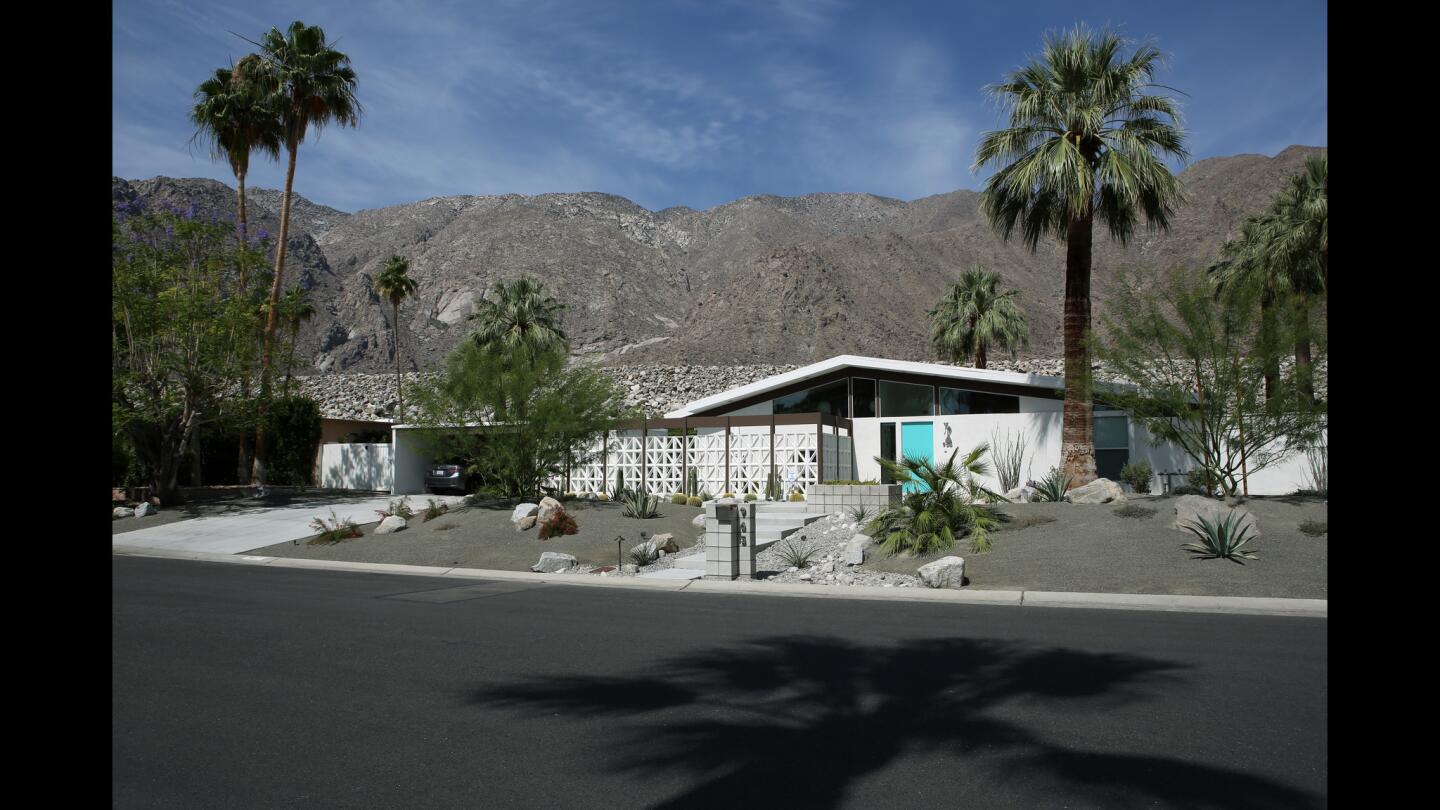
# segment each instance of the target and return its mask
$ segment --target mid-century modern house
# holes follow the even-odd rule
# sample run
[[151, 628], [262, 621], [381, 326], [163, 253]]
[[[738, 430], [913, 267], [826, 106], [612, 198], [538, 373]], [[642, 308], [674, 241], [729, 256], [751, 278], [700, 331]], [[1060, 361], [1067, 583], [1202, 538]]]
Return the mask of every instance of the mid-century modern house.
[[[1063, 380], [1057, 377], [847, 355], [842, 355], [697, 400], [657, 418], [618, 425], [593, 447], [594, 463], [573, 466], [551, 483], [556, 489], [581, 493], [609, 491], [620, 481], [662, 494], [684, 491], [692, 469], [701, 491], [763, 494], [772, 473], [787, 494], [830, 479], [887, 480], [875, 458], [924, 457], [943, 462], [958, 450], [962, 456], [979, 443], [1025, 436], [1029, 451], [1022, 479], [1040, 478], [1060, 462]], [[1157, 475], [1151, 491], [1164, 491], [1165, 473], [1182, 474], [1194, 465], [1178, 447], [1152, 447], [1148, 432], [1123, 412], [1097, 403], [1093, 417], [1097, 472], [1114, 480], [1127, 462], [1148, 459]], [[421, 494], [428, 462], [405, 427], [397, 427], [394, 439], [394, 493]], [[1251, 495], [1282, 495], [1304, 486], [1306, 456], [1299, 452], [1288, 461], [1248, 476]]]

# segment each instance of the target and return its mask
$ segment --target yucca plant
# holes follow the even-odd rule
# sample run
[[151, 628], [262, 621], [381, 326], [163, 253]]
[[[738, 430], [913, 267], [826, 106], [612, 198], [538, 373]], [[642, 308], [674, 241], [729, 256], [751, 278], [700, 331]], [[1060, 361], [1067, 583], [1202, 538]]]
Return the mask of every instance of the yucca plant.
[[642, 543], [631, 549], [628, 554], [630, 561], [638, 567], [644, 567], [650, 565], [658, 559], [658, 553], [654, 551], [650, 545], [646, 543]]
[[646, 519], [657, 517], [659, 500], [658, 496], [647, 495], [642, 489], [624, 492], [617, 500], [622, 504], [622, 516], [631, 518]]
[[975, 501], [1003, 498], [979, 483], [978, 477], [990, 473], [984, 458], [989, 444], [982, 443], [957, 462], [958, 450], [944, 463], [938, 465], [929, 459], [903, 458], [898, 462], [877, 457], [876, 461], [895, 482], [906, 487], [901, 504], [881, 511], [866, 527], [866, 532], [879, 541], [878, 550], [887, 555], [906, 553], [921, 555], [952, 548], [959, 537], [970, 535], [972, 552], [981, 553], [991, 549], [989, 532], [999, 526], [995, 512]]
[[1198, 537], [1201, 542], [1184, 544], [1183, 548], [1196, 555], [1195, 559], [1227, 559], [1243, 566], [1243, 560], [1259, 560], [1253, 552], [1242, 549], [1252, 538], [1253, 525], [1241, 526], [1241, 513], [1232, 511], [1222, 519], [1213, 523], [1202, 516], [1197, 516], [1198, 523], [1190, 522], [1183, 526]]
[[848, 507], [849, 515], [855, 524], [863, 525], [872, 519], [875, 515], [876, 511], [864, 505]]
[[815, 548], [808, 548], [798, 544], [788, 537], [777, 549], [777, 553], [784, 566], [802, 569], [807, 568], [816, 552]]
[[1036, 490], [1036, 495], [1031, 499], [1035, 502], [1064, 502], [1065, 494], [1070, 488], [1071, 479], [1057, 468], [1052, 467], [1047, 475], [1038, 481], [1032, 481], [1028, 484]]

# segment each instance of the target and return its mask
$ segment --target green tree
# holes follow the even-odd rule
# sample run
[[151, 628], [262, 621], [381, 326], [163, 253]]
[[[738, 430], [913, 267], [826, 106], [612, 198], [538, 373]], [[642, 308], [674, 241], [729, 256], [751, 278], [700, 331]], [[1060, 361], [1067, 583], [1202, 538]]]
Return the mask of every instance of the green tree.
[[224, 158], [228, 162], [237, 181], [237, 201], [236, 224], [242, 239], [247, 238], [246, 181], [250, 156], [256, 150], [273, 158], [279, 158], [280, 132], [278, 115], [271, 98], [236, 69], [219, 68], [211, 77], [200, 84], [194, 94], [195, 103], [188, 114], [196, 129], [191, 141], [206, 144], [213, 159]]
[[1141, 44], [1127, 57], [1121, 53], [1130, 43], [1107, 30], [1097, 34], [1080, 25], [1071, 31], [1047, 35], [1042, 54], [988, 89], [993, 98], [1008, 111], [1008, 128], [984, 134], [976, 151], [975, 168], [1000, 165], [982, 191], [980, 207], [987, 220], [1007, 241], [1017, 229], [1032, 252], [1043, 235], [1055, 236], [1066, 248], [1064, 307], [1065, 395], [1062, 435], [1062, 466], [1078, 487], [1096, 478], [1092, 420], [1091, 365], [1087, 347], [1091, 320], [1092, 229], [1097, 216], [1112, 238], [1125, 245], [1142, 215], [1149, 227], [1165, 229], [1183, 194], [1163, 157], [1187, 158], [1177, 105], [1168, 96], [1147, 94], [1162, 56], [1152, 44]]
[[[271, 352], [278, 313], [289, 230], [292, 196], [298, 149], [310, 130], [318, 131], [328, 124], [357, 126], [362, 110], [355, 93], [358, 81], [347, 55], [331, 47], [322, 28], [294, 21], [284, 34], [273, 27], [257, 44], [261, 51], [243, 58], [236, 68], [247, 81], [253, 82], [278, 109], [282, 141], [287, 153], [286, 181], [281, 204], [280, 231], [276, 251], [268, 317], [265, 325], [261, 361], [261, 423], [270, 397], [271, 375]], [[263, 430], [257, 430], [254, 479], [263, 485], [267, 455]]]
[[1208, 486], [1232, 495], [1244, 493], [1247, 477], [1315, 444], [1324, 426], [1324, 410], [1301, 395], [1292, 370], [1282, 375], [1269, 401], [1263, 395], [1265, 372], [1287, 348], [1259, 326], [1258, 285], [1231, 284], [1217, 296], [1205, 272], [1177, 269], [1155, 276], [1123, 271], [1118, 274], [1103, 323], [1103, 341], [1096, 340], [1095, 352], [1116, 374], [1133, 385], [1106, 387], [1105, 401], [1123, 409], [1146, 428], [1156, 446], [1166, 442], [1180, 448], [1206, 473]]
[[490, 297], [477, 298], [474, 304], [475, 312], [468, 317], [478, 323], [472, 339], [476, 346], [496, 351], [520, 363], [526, 354], [539, 355], [554, 351], [568, 351], [568, 339], [558, 325], [559, 314], [565, 307], [546, 294], [541, 283], [531, 278], [521, 277], [508, 282], [495, 282], [490, 291]]
[[978, 553], [990, 550], [989, 531], [999, 526], [994, 511], [975, 502], [981, 500], [998, 501], [1002, 498], [979, 483], [978, 477], [988, 475], [989, 467], [984, 458], [990, 449], [983, 442], [957, 462], [958, 448], [945, 463], [938, 464], [927, 458], [902, 458], [898, 462], [875, 456], [882, 468], [895, 482], [907, 486], [900, 505], [883, 511], [867, 524], [867, 532], [879, 541], [878, 551], [887, 554], [907, 553], [921, 555], [952, 548], [957, 539], [968, 534], [971, 538], [971, 550]]
[[389, 301], [392, 305], [394, 317], [392, 324], [392, 330], [394, 334], [394, 346], [398, 404], [397, 409], [397, 423], [404, 422], [400, 342], [401, 334], [398, 310], [400, 303], [408, 297], [413, 297], [417, 288], [416, 282], [408, 276], [409, 263], [405, 258], [395, 255], [390, 258], [378, 278], [375, 287], [377, 294]]
[[411, 389], [414, 401], [412, 423], [425, 428], [421, 434], [435, 458], [461, 457], [472, 460], [468, 471], [480, 473], [488, 485], [511, 497], [532, 497], [540, 493], [543, 482], [562, 473], [567, 459], [573, 467], [592, 462], [596, 440], [619, 420], [639, 417], [639, 412], [626, 405], [623, 394], [609, 376], [590, 368], [565, 369], [566, 351], [554, 349], [537, 353], [524, 346], [512, 351], [482, 349], [472, 341], [465, 341], [449, 356], [443, 380]]
[[179, 500], [177, 477], [184, 457], [195, 449], [202, 425], [221, 423], [246, 406], [243, 399], [232, 396], [243, 375], [246, 350], [256, 332], [256, 310], [250, 302], [231, 294], [243, 267], [264, 261], [264, 243], [254, 247], [237, 241], [230, 225], [199, 222], [176, 213], [143, 213], [112, 221], [112, 426], [124, 434], [153, 493], [166, 505]]
[[299, 330], [302, 322], [307, 322], [316, 314], [316, 310], [308, 295], [307, 291], [300, 287], [294, 287], [287, 291], [281, 302], [281, 310], [290, 327], [290, 337], [285, 382], [281, 396], [289, 398], [289, 391], [292, 378]]
[[1000, 275], [976, 265], [963, 273], [957, 283], [951, 287], [936, 309], [929, 311], [932, 344], [944, 359], [958, 364], [973, 356], [976, 369], [986, 368], [988, 350], [992, 347], [1012, 351], [1028, 343], [1028, 323], [1025, 313], [1018, 305], [1019, 290], [999, 291]]

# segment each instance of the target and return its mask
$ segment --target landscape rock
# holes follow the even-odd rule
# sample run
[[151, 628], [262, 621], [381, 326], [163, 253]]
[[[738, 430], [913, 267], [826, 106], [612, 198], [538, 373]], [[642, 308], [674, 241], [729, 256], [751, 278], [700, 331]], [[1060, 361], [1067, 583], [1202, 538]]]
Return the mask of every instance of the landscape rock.
[[156, 508], [150, 502], [144, 502], [135, 507], [132, 514], [136, 517], [143, 517], [152, 515], [157, 512]]
[[961, 589], [964, 583], [965, 560], [957, 556], [946, 556], [920, 567], [917, 571], [917, 575], [924, 584], [931, 588], [938, 588]]
[[1248, 525], [1251, 532], [1251, 537], [1258, 538], [1262, 536], [1258, 520], [1252, 512], [1242, 506], [1232, 507], [1221, 501], [1196, 495], [1184, 495], [1177, 500], [1175, 506], [1175, 520], [1171, 527], [1189, 533], [1184, 524], [1191, 523], [1199, 526], [1199, 516], [1213, 524], [1223, 521], [1232, 511], [1240, 514], [1238, 526], [1242, 529]]
[[393, 533], [407, 528], [408, 524], [406, 520], [398, 515], [391, 515], [382, 520], [374, 531], [375, 535]]
[[536, 564], [531, 566], [531, 571], [539, 573], [554, 573], [564, 571], [576, 565], [578, 560], [574, 555], [557, 552], [547, 551], [542, 553]]
[[537, 514], [540, 508], [539, 504], [531, 503], [522, 503], [515, 507], [512, 513], [511, 522], [516, 523], [527, 517]]
[[551, 497], [547, 496], [540, 501], [536, 514], [537, 522], [544, 523], [557, 512], [565, 513], [565, 508], [561, 502]]
[[649, 543], [657, 552], [662, 551], [666, 553], [674, 553], [679, 551], [679, 546], [675, 541], [672, 533], [663, 533], [654, 535], [650, 538]]
[[133, 509], [125, 507], [115, 507], [113, 510], [113, 518], [124, 518], [134, 516], [135, 513]]
[[706, 516], [703, 512], [696, 516], [692, 521], [692, 525], [698, 528], [705, 528], [706, 524]]
[[862, 565], [875, 541], [868, 535], [857, 533], [845, 545], [843, 551], [844, 562], [848, 565]]
[[520, 520], [515, 524], [517, 531], [524, 531], [533, 528], [536, 524], [538, 519], [536, 515], [531, 515]]
[[1025, 503], [1032, 502], [1038, 493], [1034, 487], [1026, 486], [1019, 486], [1003, 494], [1007, 500], [1019, 503]]
[[1069, 502], [1076, 504], [1099, 504], [1124, 502], [1127, 498], [1118, 483], [1106, 478], [1099, 478], [1083, 486], [1067, 491], [1066, 498]]

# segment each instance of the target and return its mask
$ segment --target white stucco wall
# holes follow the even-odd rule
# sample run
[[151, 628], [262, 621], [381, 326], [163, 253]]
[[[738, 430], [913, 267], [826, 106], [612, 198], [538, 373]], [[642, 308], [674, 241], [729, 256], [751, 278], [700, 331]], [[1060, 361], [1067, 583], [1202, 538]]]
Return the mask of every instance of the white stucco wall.
[[394, 466], [392, 462], [392, 444], [342, 443], [328, 443], [321, 446], [320, 486], [327, 488], [369, 491], [391, 491]]
[[426, 470], [433, 460], [423, 448], [417, 431], [403, 428], [392, 430], [393, 460], [394, 468], [392, 494], [401, 495], [418, 495], [425, 494], [424, 481]]

